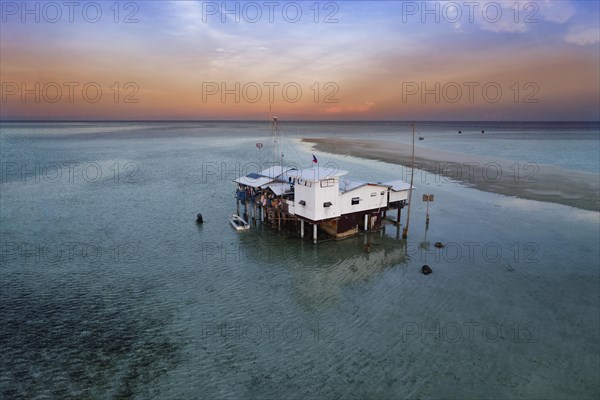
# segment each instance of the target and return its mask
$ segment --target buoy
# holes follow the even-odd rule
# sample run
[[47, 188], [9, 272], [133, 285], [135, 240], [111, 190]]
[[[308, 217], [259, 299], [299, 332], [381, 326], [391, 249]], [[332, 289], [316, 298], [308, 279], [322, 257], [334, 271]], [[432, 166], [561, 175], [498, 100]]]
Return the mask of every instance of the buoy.
[[441, 242], [437, 242], [433, 245], [437, 248], [443, 248], [444, 246]]
[[460, 134], [462, 134], [462, 131], [460, 130], [457, 132]]
[[422, 269], [422, 273], [425, 275], [428, 275], [432, 273], [432, 269], [427, 265], [423, 265]]
[[201, 224], [203, 223], [203, 219], [202, 214], [198, 213], [197, 216], [196, 222], [197, 224]]
[[483, 130], [480, 132], [483, 134], [486, 132]]

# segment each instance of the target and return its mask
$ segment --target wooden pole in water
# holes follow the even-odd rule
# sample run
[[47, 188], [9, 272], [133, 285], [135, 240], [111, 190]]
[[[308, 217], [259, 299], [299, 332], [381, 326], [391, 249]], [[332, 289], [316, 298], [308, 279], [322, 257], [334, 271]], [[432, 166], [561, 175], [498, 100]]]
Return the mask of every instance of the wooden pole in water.
[[315, 224], [317, 223], [313, 224], [313, 241], [316, 245], [317, 241], [317, 224]]
[[300, 221], [300, 234], [301, 238], [304, 238], [304, 221], [302, 218]]
[[410, 220], [411, 203], [413, 189], [414, 175], [415, 151], [415, 124], [413, 121], [412, 128], [412, 159], [411, 178], [409, 196], [407, 215], [407, 221], [406, 226], [403, 231], [403, 236], [402, 234], [403, 239], [406, 239], [408, 235], [409, 224]]
[[[281, 230], [281, 224], [283, 216], [283, 197], [284, 196], [280, 195], [278, 203], [278, 211], [279, 219], [278, 230]], [[283, 164], [282, 167], [283, 169]]]

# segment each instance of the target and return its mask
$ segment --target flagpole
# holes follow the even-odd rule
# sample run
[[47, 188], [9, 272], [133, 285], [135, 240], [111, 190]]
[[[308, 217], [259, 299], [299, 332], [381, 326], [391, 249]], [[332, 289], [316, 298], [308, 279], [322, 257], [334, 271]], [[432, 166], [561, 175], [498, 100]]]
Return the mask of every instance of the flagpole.
[[403, 236], [402, 234], [403, 240], [407, 238], [409, 226], [410, 219], [411, 203], [413, 189], [414, 173], [415, 151], [415, 124], [413, 121], [412, 126], [412, 155], [411, 176], [410, 187], [408, 203], [407, 221], [406, 226], [403, 230]]

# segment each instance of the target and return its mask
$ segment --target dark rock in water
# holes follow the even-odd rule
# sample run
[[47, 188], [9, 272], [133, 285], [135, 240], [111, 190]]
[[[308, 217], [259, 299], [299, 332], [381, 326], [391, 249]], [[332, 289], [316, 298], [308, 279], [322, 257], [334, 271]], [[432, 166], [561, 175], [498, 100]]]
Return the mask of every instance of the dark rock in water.
[[443, 243], [439, 242], [437, 242], [433, 245], [437, 248], [442, 248], [444, 247]]
[[427, 265], [423, 265], [422, 269], [422, 273], [425, 275], [428, 275], [432, 273], [433, 272], [431, 268]]
[[462, 134], [462, 131], [459, 130], [458, 133], [461, 134]]
[[200, 214], [197, 214], [196, 224], [197, 222], [197, 224], [201, 224], [203, 223], [203, 219], [202, 214], [198, 213]]
[[483, 134], [486, 132], [483, 130], [480, 132]]
[[366, 244], [365, 246], [364, 244], [364, 251], [368, 253], [372, 252], [371, 251], [371, 247], [370, 244]]

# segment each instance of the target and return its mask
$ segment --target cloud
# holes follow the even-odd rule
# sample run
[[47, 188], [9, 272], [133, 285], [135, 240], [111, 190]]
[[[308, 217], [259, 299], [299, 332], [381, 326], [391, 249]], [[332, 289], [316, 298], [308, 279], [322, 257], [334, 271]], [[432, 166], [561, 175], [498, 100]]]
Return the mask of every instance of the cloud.
[[[572, 2], [568, 1], [545, 0], [534, 2], [517, 2], [513, 0], [485, 0], [474, 4], [472, 9], [465, 7], [461, 11], [463, 20], [469, 20], [469, 18], [483, 30], [498, 33], [525, 33], [537, 27], [541, 21], [557, 24], [564, 24], [573, 18], [577, 12]], [[451, 4], [457, 4], [456, 2], [444, 1], [443, 4], [448, 7], [448, 10], [453, 10]], [[453, 12], [449, 12], [448, 18], [453, 18]]]
[[570, 28], [565, 37], [565, 42], [581, 46], [592, 45], [600, 43], [600, 30], [598, 26], [585, 26], [577, 25]]
[[539, 15], [546, 21], [561, 24], [563, 24], [570, 20], [576, 13], [575, 6], [570, 1], [545, 0], [541, 1], [526, 3], [530, 8], [525, 12], [534, 13], [535, 8], [539, 8]]

